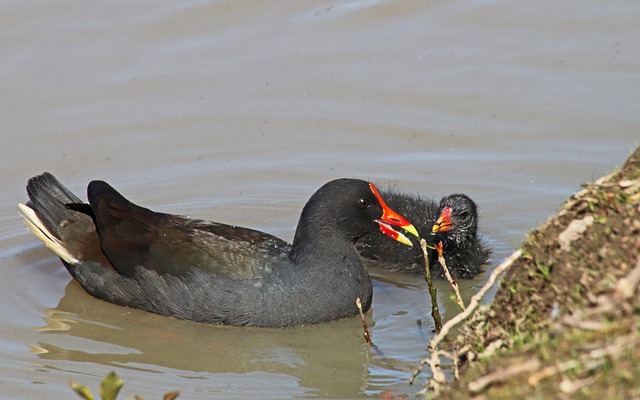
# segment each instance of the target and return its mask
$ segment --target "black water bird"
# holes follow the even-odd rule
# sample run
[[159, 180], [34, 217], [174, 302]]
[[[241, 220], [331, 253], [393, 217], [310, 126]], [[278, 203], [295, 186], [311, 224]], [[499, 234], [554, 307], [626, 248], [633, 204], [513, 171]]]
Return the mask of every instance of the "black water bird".
[[404, 218], [388, 207], [373, 184], [358, 179], [338, 179], [327, 183], [314, 193], [302, 211], [292, 245], [272, 235], [251, 229], [151, 211], [131, 203], [104, 181], [92, 181], [88, 186], [88, 204], [83, 202], [48, 172], [30, 179], [27, 185], [29, 200], [26, 205], [20, 204], [20, 211], [30, 230], [61, 258], [68, 271], [89, 294], [112, 303], [137, 308], [163, 315], [207, 323], [275, 327], [322, 322], [357, 315], [356, 298], [360, 297], [365, 310], [370, 307], [372, 298], [371, 280], [353, 244], [364, 235], [375, 234], [384, 237], [380, 232], [410, 246], [412, 242], [393, 226], [417, 236], [415, 228]]

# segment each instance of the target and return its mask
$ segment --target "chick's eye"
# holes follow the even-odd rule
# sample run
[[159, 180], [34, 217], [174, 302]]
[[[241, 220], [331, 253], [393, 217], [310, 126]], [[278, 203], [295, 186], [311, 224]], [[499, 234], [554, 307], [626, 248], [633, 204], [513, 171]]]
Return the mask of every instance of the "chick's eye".
[[359, 199], [357, 204], [359, 208], [364, 209], [368, 207], [369, 207], [370, 204], [368, 200], [362, 198], [360, 199]]
[[469, 216], [469, 212], [465, 211], [464, 211], [460, 213], [459, 217], [462, 219], [467, 219]]

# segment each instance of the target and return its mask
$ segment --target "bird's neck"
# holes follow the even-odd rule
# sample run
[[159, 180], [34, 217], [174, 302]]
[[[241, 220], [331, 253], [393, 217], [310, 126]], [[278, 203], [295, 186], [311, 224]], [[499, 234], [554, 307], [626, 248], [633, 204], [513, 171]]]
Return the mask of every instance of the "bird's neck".
[[294, 239], [291, 252], [291, 257], [295, 264], [300, 265], [313, 265], [319, 262], [326, 268], [333, 265], [351, 265], [362, 268], [360, 260], [351, 239], [346, 237], [341, 237], [340, 234], [332, 230], [328, 230], [321, 226], [317, 227], [312, 224], [305, 224], [302, 226], [298, 226]]

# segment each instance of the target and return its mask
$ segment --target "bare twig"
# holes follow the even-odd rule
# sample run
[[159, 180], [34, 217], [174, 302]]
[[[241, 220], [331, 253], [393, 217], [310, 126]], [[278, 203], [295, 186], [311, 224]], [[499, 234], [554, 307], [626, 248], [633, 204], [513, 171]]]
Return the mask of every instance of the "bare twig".
[[438, 255], [438, 260], [444, 272], [444, 276], [450, 284], [453, 289], [456, 299], [456, 303], [462, 312], [465, 308], [464, 303], [460, 294], [459, 286], [455, 280], [451, 276], [445, 260], [443, 254], [443, 244], [441, 240], [435, 247]]
[[424, 255], [425, 271], [425, 279], [427, 282], [431, 299], [432, 307], [432, 315], [434, 319], [435, 325], [435, 330], [437, 334], [442, 328], [442, 324], [437, 301], [437, 289], [433, 283], [431, 276], [429, 258], [428, 259], [427, 245], [425, 239], [420, 239], [420, 245]]
[[513, 377], [526, 372], [530, 372], [539, 369], [541, 364], [537, 359], [532, 359], [524, 363], [515, 365], [508, 368], [498, 370], [490, 374], [481, 377], [469, 383], [467, 387], [472, 393], [478, 393], [490, 385], [497, 382], [503, 382]]
[[360, 297], [357, 297], [356, 301], [356, 305], [360, 313], [362, 323], [363, 327], [364, 335], [365, 340], [369, 345], [374, 346], [368, 328], [362, 307], [361, 301]]

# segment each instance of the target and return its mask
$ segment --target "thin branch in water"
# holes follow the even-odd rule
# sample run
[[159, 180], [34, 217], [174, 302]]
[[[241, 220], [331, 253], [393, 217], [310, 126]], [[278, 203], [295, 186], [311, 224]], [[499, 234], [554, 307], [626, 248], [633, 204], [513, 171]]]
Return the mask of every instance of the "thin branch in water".
[[450, 284], [453, 289], [456, 299], [456, 303], [462, 312], [466, 309], [460, 293], [459, 287], [456, 281], [452, 278], [443, 255], [443, 244], [441, 240], [435, 247], [438, 255], [438, 260], [444, 272], [444, 275]]
[[365, 316], [363, 311], [360, 297], [357, 297], [356, 301], [356, 305], [360, 313], [363, 328], [365, 341], [369, 344], [369, 345], [374, 346], [373, 342], [372, 342], [371, 338], [366, 321]]
[[437, 301], [437, 289], [433, 283], [430, 270], [430, 266], [427, 249], [427, 244], [425, 240], [421, 238], [420, 245], [424, 255], [425, 271], [425, 279], [427, 282], [431, 299], [432, 307], [432, 315], [434, 319], [435, 325], [435, 330], [437, 334], [442, 328], [442, 324]]

